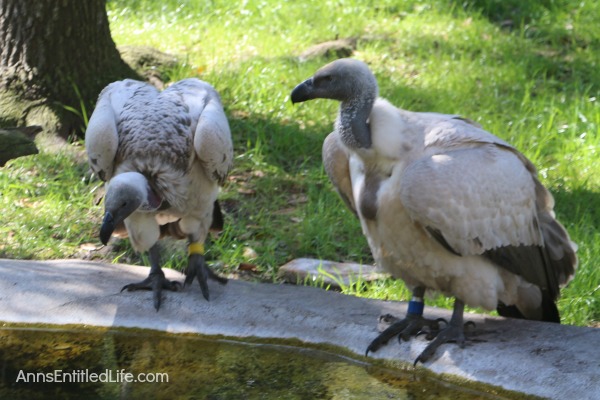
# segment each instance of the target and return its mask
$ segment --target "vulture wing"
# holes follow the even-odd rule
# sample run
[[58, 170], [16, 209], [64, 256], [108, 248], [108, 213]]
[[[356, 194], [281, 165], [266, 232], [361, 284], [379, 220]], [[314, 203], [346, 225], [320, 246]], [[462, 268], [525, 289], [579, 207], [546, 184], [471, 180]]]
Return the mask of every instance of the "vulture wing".
[[349, 156], [348, 151], [345, 146], [341, 143], [338, 132], [334, 131], [327, 136], [323, 144], [322, 151], [322, 157], [325, 170], [330, 180], [336, 189], [338, 193], [348, 208], [356, 215], [358, 215], [356, 209], [353, 194], [349, 165]]
[[524, 156], [501, 140], [482, 130], [458, 120], [451, 120], [433, 126], [426, 134], [424, 155], [409, 165], [404, 171], [400, 191], [401, 201], [413, 219], [427, 230], [431, 236], [448, 250], [459, 255], [480, 255], [489, 259], [497, 265], [521, 276], [529, 282], [539, 286], [552, 300], [558, 296], [559, 286], [566, 283], [572, 276], [576, 267], [575, 250], [566, 232], [554, 218], [550, 193], [537, 181], [535, 168]]
[[165, 91], [176, 91], [180, 93], [184, 102], [189, 108], [189, 114], [192, 118], [191, 127], [195, 152], [205, 169], [207, 175], [222, 184], [232, 166], [233, 158], [233, 147], [229, 125], [218, 94], [213, 87], [200, 80], [191, 78], [180, 81], [170, 87]]
[[94, 111], [89, 121], [85, 136], [85, 144], [90, 166], [95, 173], [104, 181], [110, 180], [114, 171], [114, 163], [119, 141], [117, 125], [120, 116], [124, 109], [126, 103], [137, 93], [148, 92], [155, 96], [157, 91], [150, 85], [134, 80], [123, 80], [108, 85], [100, 94]]

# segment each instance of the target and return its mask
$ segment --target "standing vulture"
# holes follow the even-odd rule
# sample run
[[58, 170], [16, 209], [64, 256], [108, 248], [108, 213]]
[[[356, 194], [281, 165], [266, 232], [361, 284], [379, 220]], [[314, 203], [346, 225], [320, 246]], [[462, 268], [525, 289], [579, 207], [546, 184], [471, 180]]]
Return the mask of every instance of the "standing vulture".
[[86, 150], [91, 168], [106, 184], [105, 213], [100, 232], [100, 240], [106, 244], [114, 231], [124, 224], [133, 247], [138, 252], [149, 252], [151, 267], [149, 276], [142, 282], [126, 285], [123, 290], [152, 290], [155, 309], [159, 310], [162, 289], [177, 290], [181, 284], [166, 279], [160, 265], [160, 250], [157, 243], [162, 234], [169, 233], [179, 238], [187, 237], [189, 256], [185, 284], [190, 284], [196, 276], [205, 299], [209, 299], [207, 277], [225, 282], [207, 267], [204, 257], [204, 243], [212, 223], [222, 222], [217, 200], [219, 185], [226, 177], [232, 165], [233, 151], [230, 129], [217, 92], [207, 83], [197, 79], [185, 79], [160, 92], [149, 84], [133, 80], [118, 81], [110, 84], [100, 93], [96, 107], [90, 119], [85, 136]]
[[[405, 340], [428, 326], [435, 338], [414, 362], [426, 362], [442, 343], [454, 341], [464, 346], [463, 315], [464, 305], [499, 311], [500, 315], [560, 323], [556, 302], [560, 288], [572, 278], [577, 267], [576, 247], [561, 224], [555, 219], [552, 196], [537, 178], [536, 169], [526, 157], [510, 145], [470, 121], [452, 115], [412, 112], [397, 108], [379, 96], [376, 79], [365, 63], [352, 59], [340, 59], [321, 68], [312, 77], [298, 85], [290, 94], [293, 103], [319, 98], [333, 99], [341, 102], [334, 130], [326, 139], [323, 146], [323, 160], [326, 171], [344, 201], [359, 218], [376, 262], [395, 277], [402, 279], [413, 292], [406, 317], [390, 326], [368, 345], [367, 352], [375, 351], [396, 335]], [[437, 322], [423, 317], [423, 296], [428, 288], [455, 298], [453, 315], [445, 328], [441, 330]]]

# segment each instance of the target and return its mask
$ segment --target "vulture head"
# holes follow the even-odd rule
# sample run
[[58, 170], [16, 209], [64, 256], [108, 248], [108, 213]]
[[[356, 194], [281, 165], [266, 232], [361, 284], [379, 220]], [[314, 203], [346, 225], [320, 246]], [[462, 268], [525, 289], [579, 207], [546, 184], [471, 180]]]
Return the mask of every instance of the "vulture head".
[[344, 143], [351, 148], [371, 148], [371, 136], [368, 124], [368, 118], [374, 102], [378, 95], [378, 87], [377, 82], [373, 74], [365, 63], [356, 59], [344, 58], [332, 62], [322, 67], [310, 78], [296, 86], [291, 93], [291, 103], [296, 103], [319, 98], [337, 100], [341, 102], [340, 111], [336, 126]]
[[107, 244], [114, 230], [118, 226], [135, 211], [155, 211], [161, 206], [162, 200], [154, 191], [150, 186], [147, 179], [141, 174], [136, 172], [128, 172], [117, 175], [109, 182], [104, 199], [105, 207], [105, 213], [100, 232], [100, 239], [103, 244]]

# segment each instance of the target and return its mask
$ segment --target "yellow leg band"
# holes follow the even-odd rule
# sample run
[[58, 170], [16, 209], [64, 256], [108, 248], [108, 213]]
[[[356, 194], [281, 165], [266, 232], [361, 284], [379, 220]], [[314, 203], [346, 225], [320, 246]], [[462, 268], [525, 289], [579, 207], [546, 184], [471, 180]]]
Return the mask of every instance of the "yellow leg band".
[[188, 245], [188, 255], [196, 254], [203, 255], [205, 254], [204, 244], [200, 242], [193, 242]]

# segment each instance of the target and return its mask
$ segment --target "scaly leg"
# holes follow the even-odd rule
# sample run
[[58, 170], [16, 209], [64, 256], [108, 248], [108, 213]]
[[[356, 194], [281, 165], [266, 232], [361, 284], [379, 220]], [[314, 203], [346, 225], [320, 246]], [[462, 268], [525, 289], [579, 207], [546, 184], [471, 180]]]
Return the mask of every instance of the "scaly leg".
[[189, 255], [188, 260], [188, 266], [185, 271], [186, 277], [184, 284], [184, 286], [192, 283], [195, 276], [199, 283], [203, 296], [208, 301], [209, 299], [209, 291], [207, 281], [208, 278], [215, 280], [222, 284], [227, 284], [227, 279], [219, 276], [207, 266], [204, 256], [204, 246], [202, 242], [194, 241], [190, 236], [190, 242], [188, 246], [188, 251]]

